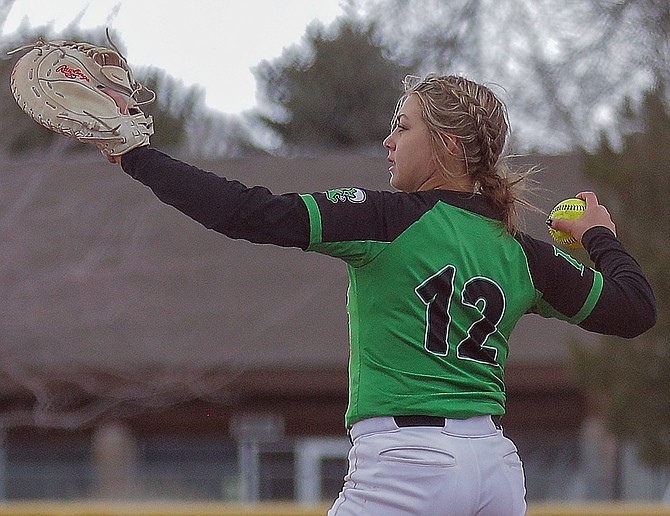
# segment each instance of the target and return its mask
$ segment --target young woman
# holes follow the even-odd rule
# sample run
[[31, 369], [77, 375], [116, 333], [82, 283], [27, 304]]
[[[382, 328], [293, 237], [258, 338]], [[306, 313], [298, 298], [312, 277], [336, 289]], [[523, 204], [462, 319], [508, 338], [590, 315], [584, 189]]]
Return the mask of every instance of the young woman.
[[320, 193], [274, 195], [263, 187], [251, 188], [184, 164], [148, 147], [139, 147], [116, 159], [127, 173], [151, 188], [160, 199], [205, 225], [230, 237], [299, 248], [336, 257], [347, 262], [350, 280], [348, 302], [350, 326], [350, 398], [345, 420], [353, 444], [343, 490], [329, 512], [329, 516], [394, 515], [522, 515], [526, 511], [523, 467], [513, 443], [504, 436], [498, 421], [505, 411], [504, 371], [510, 334], [520, 317], [529, 312], [560, 318], [594, 332], [633, 337], [655, 325], [656, 308], [653, 293], [640, 267], [618, 240], [609, 214], [592, 192], [578, 194], [588, 204], [583, 218], [572, 221], [548, 221], [554, 228], [571, 233], [583, 244], [596, 266], [590, 269], [549, 244], [525, 235], [516, 227], [519, 180], [510, 176], [501, 157], [508, 132], [505, 108], [489, 89], [460, 76], [429, 76], [407, 87], [395, 111], [390, 135], [384, 141], [394, 193], [347, 188]]

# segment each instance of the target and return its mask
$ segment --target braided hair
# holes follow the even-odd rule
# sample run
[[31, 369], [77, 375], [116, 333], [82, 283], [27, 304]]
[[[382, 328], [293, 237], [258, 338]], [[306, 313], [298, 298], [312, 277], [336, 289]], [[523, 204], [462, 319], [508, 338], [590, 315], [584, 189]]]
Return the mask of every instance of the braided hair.
[[533, 207], [519, 197], [518, 188], [528, 174], [513, 175], [502, 155], [509, 130], [509, 126], [506, 108], [490, 89], [463, 77], [429, 75], [413, 84], [405, 83], [405, 91], [398, 104], [398, 109], [411, 94], [418, 99], [424, 119], [428, 125], [433, 143], [433, 157], [445, 176], [454, 177], [456, 172], [448, 169], [443, 157], [447, 151], [447, 139], [455, 136], [462, 155], [457, 156], [464, 164], [465, 173], [481, 194], [489, 198], [508, 231], [513, 233], [517, 230], [518, 222], [517, 204]]

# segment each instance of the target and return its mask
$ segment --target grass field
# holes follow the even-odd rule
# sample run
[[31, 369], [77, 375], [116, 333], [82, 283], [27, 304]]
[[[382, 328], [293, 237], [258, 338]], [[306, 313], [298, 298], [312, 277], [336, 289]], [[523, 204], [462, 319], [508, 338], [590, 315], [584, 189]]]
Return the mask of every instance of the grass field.
[[[0, 503], [0, 516], [325, 516], [329, 505], [308, 506], [275, 502], [251, 505], [247, 504], [197, 503], [154, 501], [156, 502], [116, 502], [94, 501], [68, 502], [58, 501], [23, 501]], [[663, 515], [670, 516], [670, 505], [639, 502], [640, 503], [573, 503], [555, 503], [529, 504], [527, 516], [659, 516]]]

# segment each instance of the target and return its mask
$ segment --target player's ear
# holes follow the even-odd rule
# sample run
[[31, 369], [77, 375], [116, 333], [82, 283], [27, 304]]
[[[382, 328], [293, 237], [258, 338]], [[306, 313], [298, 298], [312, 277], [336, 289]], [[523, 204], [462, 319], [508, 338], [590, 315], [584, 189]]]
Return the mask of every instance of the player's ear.
[[448, 133], [440, 133], [439, 136], [442, 143], [443, 150], [447, 153], [448, 156], [455, 157], [461, 159], [464, 154], [464, 148], [462, 143], [458, 137], [452, 134]]
[[460, 151], [461, 147], [460, 140], [455, 136], [448, 133], [445, 137], [447, 148], [452, 154], [452, 155]]

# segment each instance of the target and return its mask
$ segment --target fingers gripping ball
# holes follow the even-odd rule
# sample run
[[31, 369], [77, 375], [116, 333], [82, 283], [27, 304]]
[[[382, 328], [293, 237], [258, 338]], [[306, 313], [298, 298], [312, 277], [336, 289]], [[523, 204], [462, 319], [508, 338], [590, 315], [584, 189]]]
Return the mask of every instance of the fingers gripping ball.
[[[152, 101], [155, 97], [154, 93], [135, 80], [132, 71], [118, 50], [79, 42], [38, 40], [37, 42], [17, 49], [11, 53], [29, 49], [16, 63], [11, 74], [11, 90], [20, 108], [40, 124], [53, 131], [82, 142], [94, 144], [108, 159], [123, 154], [136, 147], [149, 144], [149, 138], [153, 133], [153, 119], [142, 112], [139, 106]], [[106, 91], [111, 91], [122, 99], [124, 106], [123, 111]], [[142, 101], [137, 100], [141, 91], [149, 92], [149, 99]]]
[[[558, 219], [573, 220], [578, 219], [583, 215], [586, 208], [586, 202], [577, 198], [571, 198], [562, 201], [553, 208], [549, 214], [549, 219]], [[556, 243], [568, 247], [575, 248], [582, 247], [580, 243], [568, 233], [549, 228], [549, 232]]]

